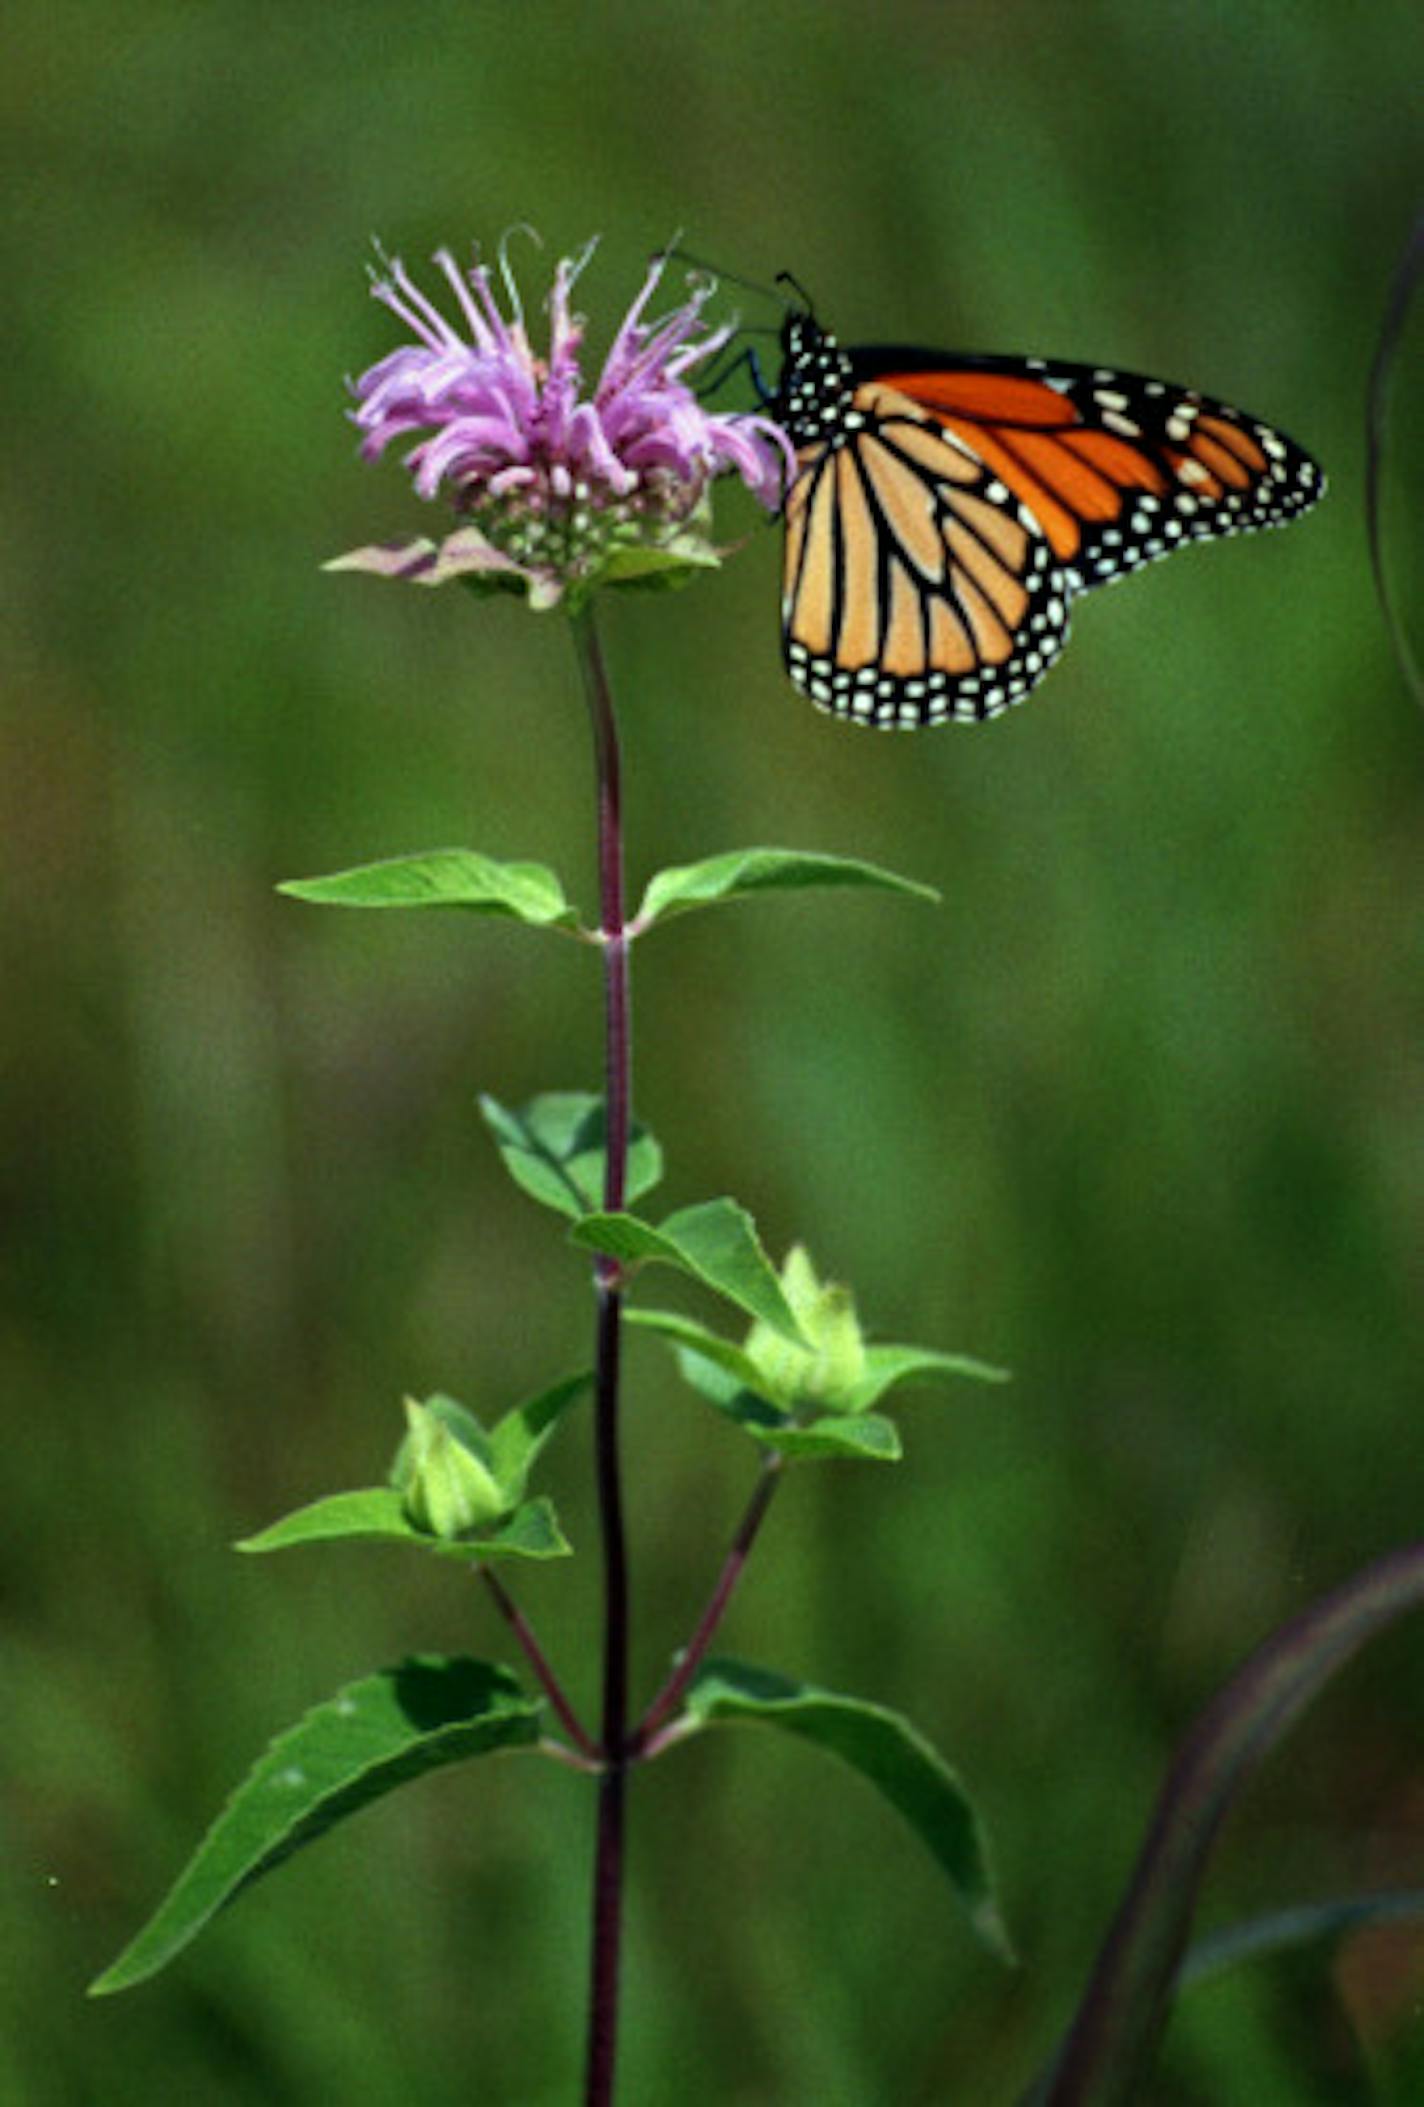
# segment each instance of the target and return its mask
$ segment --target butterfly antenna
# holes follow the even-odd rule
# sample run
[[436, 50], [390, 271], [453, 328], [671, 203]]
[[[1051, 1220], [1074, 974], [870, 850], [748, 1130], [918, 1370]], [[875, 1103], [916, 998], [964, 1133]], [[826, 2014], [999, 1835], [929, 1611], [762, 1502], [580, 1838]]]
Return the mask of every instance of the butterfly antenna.
[[723, 269], [718, 265], [690, 251], [676, 238], [668, 247], [656, 253], [666, 261], [678, 260], [697, 270], [705, 271], [718, 281], [733, 285], [784, 306], [786, 302], [783, 295], [772, 286]]
[[[776, 285], [789, 287], [799, 300], [808, 315], [814, 315], [814, 303], [802, 285], [790, 272], [782, 271], [776, 274]], [[784, 296], [777, 295], [783, 299], [783, 304], [789, 306], [790, 302], [785, 300]]]

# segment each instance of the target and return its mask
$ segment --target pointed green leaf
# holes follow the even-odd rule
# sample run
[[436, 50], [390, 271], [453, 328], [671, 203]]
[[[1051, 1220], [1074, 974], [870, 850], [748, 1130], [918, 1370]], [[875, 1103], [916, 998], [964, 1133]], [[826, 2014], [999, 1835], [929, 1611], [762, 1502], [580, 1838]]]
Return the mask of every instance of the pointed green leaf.
[[769, 1446], [775, 1446], [774, 1433], [793, 1424], [789, 1414], [770, 1403], [760, 1394], [738, 1385], [733, 1378], [692, 1354], [679, 1352], [680, 1371], [687, 1382], [725, 1416], [746, 1429], [766, 1433]]
[[313, 1543], [355, 1539], [402, 1542], [465, 1563], [512, 1556], [544, 1559], [568, 1555], [572, 1549], [562, 1534], [550, 1502], [542, 1497], [524, 1503], [488, 1530], [465, 1538], [442, 1539], [416, 1527], [406, 1514], [402, 1493], [387, 1485], [326, 1496], [290, 1514], [235, 1547], [246, 1553], [264, 1553]]
[[700, 1726], [723, 1720], [744, 1720], [772, 1726], [817, 1744], [862, 1774], [905, 1818], [948, 1876], [978, 1936], [1000, 1957], [1011, 1962], [1013, 1954], [998, 1906], [985, 1836], [977, 1813], [956, 1773], [906, 1719], [888, 1709], [724, 1658], [704, 1665], [687, 1694], [687, 1713]]
[[933, 888], [858, 859], [820, 853], [764, 848], [731, 851], [687, 866], [671, 867], [655, 875], [648, 885], [632, 927], [638, 932], [675, 914], [764, 891], [831, 886], [873, 888], [936, 902], [940, 896]]
[[846, 1412], [861, 1412], [873, 1405], [892, 1387], [918, 1377], [962, 1377], [981, 1382], [1000, 1383], [1010, 1380], [1009, 1371], [965, 1355], [942, 1353], [910, 1346], [880, 1345], [865, 1348], [865, 1373], [842, 1402]]
[[777, 1277], [761, 1245], [751, 1216], [730, 1198], [722, 1198], [677, 1211], [656, 1228], [627, 1213], [589, 1213], [569, 1233], [574, 1242], [620, 1261], [671, 1264], [715, 1291], [799, 1346], [806, 1346]]
[[238, 1541], [235, 1548], [245, 1553], [259, 1554], [317, 1542], [350, 1539], [389, 1539], [414, 1541], [428, 1547], [432, 1540], [416, 1530], [406, 1516], [399, 1491], [387, 1486], [341, 1492], [325, 1496], [290, 1513], [250, 1537]]
[[679, 587], [690, 582], [702, 572], [720, 566], [722, 559], [717, 549], [702, 536], [688, 533], [657, 545], [633, 544], [614, 550], [599, 566], [596, 584], [666, 589]]
[[746, 1430], [762, 1447], [776, 1451], [789, 1460], [848, 1458], [864, 1460], [899, 1461], [903, 1452], [898, 1431], [892, 1421], [871, 1412], [853, 1416], [823, 1415], [800, 1425], [773, 1427], [745, 1419]]
[[227, 1804], [157, 1912], [90, 1990], [98, 1996], [126, 1988], [160, 1971], [236, 1895], [339, 1822], [405, 1781], [466, 1758], [533, 1744], [539, 1736], [539, 1708], [506, 1669], [476, 1660], [420, 1657], [348, 1686], [273, 1742]]
[[686, 1272], [694, 1272], [673, 1242], [653, 1226], [626, 1212], [590, 1211], [576, 1221], [569, 1235], [575, 1243], [627, 1263], [662, 1262], [673, 1265]]
[[791, 1425], [789, 1415], [763, 1393], [760, 1372], [740, 1349], [699, 1325], [668, 1312], [627, 1307], [624, 1320], [667, 1336], [674, 1344], [679, 1370], [684, 1380], [726, 1416], [744, 1427], [775, 1429]]
[[[761, 1394], [779, 1419], [785, 1416], [766, 1393], [759, 1367], [741, 1347], [700, 1325], [675, 1313], [643, 1307], [629, 1307], [624, 1310], [625, 1322], [668, 1338], [679, 1350], [679, 1364], [690, 1360], [709, 1364], [736, 1388], [744, 1388]], [[725, 1386], [718, 1386], [722, 1392], [712, 1400], [721, 1404]]]
[[965, 1375], [988, 1381], [1007, 1380], [1005, 1372], [966, 1357], [892, 1346], [866, 1348], [867, 1374], [845, 1402], [845, 1409], [796, 1426], [772, 1394], [759, 1364], [743, 1349], [689, 1319], [661, 1310], [628, 1308], [625, 1321], [668, 1338], [675, 1346], [683, 1378], [725, 1414], [740, 1423], [763, 1447], [777, 1449], [788, 1458], [854, 1456], [876, 1460], [899, 1460], [902, 1450], [894, 1424], [866, 1409], [893, 1384], [920, 1374]]
[[446, 849], [395, 858], [313, 879], [287, 882], [276, 888], [286, 895], [313, 903], [362, 908], [461, 908], [489, 915], [511, 917], [535, 926], [570, 925], [576, 918], [555, 872], [533, 862], [500, 862], [474, 851]]
[[1047, 2107], [1125, 2107], [1144, 2099], [1170, 2008], [1173, 1985], [1213, 1843], [1233, 1802], [1267, 1756], [1322, 1689], [1365, 1643], [1407, 1610], [1424, 1603], [1424, 1542], [1379, 1559], [1284, 1624], [1258, 1646], [1198, 1717], [1185, 1738], [1161, 1793], [1124, 1900], [1099, 1952], [1089, 1983], [1055, 2064], [1026, 2097]]
[[489, 1534], [441, 1548], [456, 1552], [473, 1561], [510, 1557], [546, 1560], [571, 1555], [572, 1549], [559, 1524], [551, 1501], [544, 1495], [524, 1502]]
[[[576, 1220], [601, 1205], [604, 1186], [606, 1119], [603, 1099], [586, 1092], [545, 1093], [514, 1111], [487, 1094], [480, 1098], [480, 1108], [513, 1181], [535, 1199]], [[631, 1126], [625, 1190], [630, 1203], [657, 1185], [663, 1174], [662, 1151], [655, 1138], [636, 1119]]]
[[503, 1491], [512, 1499], [521, 1499], [531, 1467], [563, 1415], [590, 1386], [591, 1376], [587, 1369], [556, 1384], [504, 1416], [491, 1431], [489, 1442], [492, 1469]]

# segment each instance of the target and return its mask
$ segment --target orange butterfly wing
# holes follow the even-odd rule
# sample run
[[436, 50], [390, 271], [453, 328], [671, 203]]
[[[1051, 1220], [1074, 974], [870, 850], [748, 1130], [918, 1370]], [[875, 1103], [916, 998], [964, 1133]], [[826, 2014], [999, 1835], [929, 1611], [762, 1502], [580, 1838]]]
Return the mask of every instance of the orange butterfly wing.
[[783, 625], [791, 678], [821, 706], [866, 723], [906, 726], [991, 715], [1028, 691], [1062, 649], [1067, 633], [1068, 603], [1047, 538], [1032, 515], [971, 445], [889, 386], [866, 382], [855, 390], [852, 427], [843, 445], [808, 444], [800, 450], [802, 469], [786, 503]]
[[1146, 376], [1037, 360], [1014, 360], [957, 370], [887, 373], [877, 376], [973, 447], [1041, 521], [1060, 562], [1070, 565], [1083, 553], [1090, 559], [1077, 590], [1106, 582], [1184, 540], [1285, 523], [1319, 498], [1324, 486], [1317, 464], [1285, 435], [1224, 403]]
[[783, 629], [790, 676], [821, 706], [875, 725], [908, 725], [993, 716], [1027, 694], [1064, 647], [1072, 599], [1196, 539], [1284, 523], [1317, 500], [1325, 484], [1316, 463], [1284, 435], [1224, 403], [1146, 376], [1037, 360], [984, 357], [924, 366], [916, 354], [866, 348], [842, 354], [806, 317], [788, 332], [788, 363], [801, 381], [782, 379], [781, 413], [798, 444], [802, 471], [788, 498]]

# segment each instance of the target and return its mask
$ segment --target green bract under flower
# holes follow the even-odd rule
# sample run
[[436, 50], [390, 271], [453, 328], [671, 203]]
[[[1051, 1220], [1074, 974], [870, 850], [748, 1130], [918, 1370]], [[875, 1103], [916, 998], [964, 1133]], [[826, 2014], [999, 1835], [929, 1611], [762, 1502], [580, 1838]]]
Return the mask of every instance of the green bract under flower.
[[397, 1473], [404, 1508], [412, 1523], [444, 1540], [453, 1540], [489, 1524], [507, 1510], [510, 1504], [490, 1471], [443, 1418], [424, 1405], [407, 1398], [405, 1408], [409, 1429]]
[[791, 1248], [780, 1276], [782, 1291], [811, 1350], [800, 1348], [762, 1322], [753, 1325], [744, 1349], [765, 1381], [768, 1393], [789, 1412], [805, 1407], [833, 1411], [847, 1408], [866, 1371], [866, 1347], [850, 1289], [818, 1279], [804, 1246]]
[[654, 322], [644, 318], [667, 261], [655, 261], [588, 393], [579, 363], [584, 323], [570, 308], [571, 289], [591, 253], [591, 246], [558, 264], [548, 299], [549, 350], [536, 356], [526, 334], [522, 303], [506, 258], [501, 259], [508, 315], [502, 310], [483, 264], [462, 274], [447, 251], [436, 257], [459, 307], [465, 335], [426, 298], [397, 261], [372, 292], [408, 326], [414, 338], [360, 377], [353, 387], [364, 456], [375, 459], [399, 436], [420, 435], [404, 459], [422, 498], [448, 500], [458, 521], [449, 535], [355, 550], [330, 565], [436, 585], [454, 578], [486, 589], [523, 591], [540, 608], [612, 583], [675, 583], [720, 560], [708, 536], [710, 483], [735, 473], [770, 510], [778, 505], [796, 462], [781, 427], [760, 414], [712, 414], [697, 400], [686, 377], [727, 343], [731, 327], [706, 328], [701, 317], [711, 284], [693, 284], [685, 303]]

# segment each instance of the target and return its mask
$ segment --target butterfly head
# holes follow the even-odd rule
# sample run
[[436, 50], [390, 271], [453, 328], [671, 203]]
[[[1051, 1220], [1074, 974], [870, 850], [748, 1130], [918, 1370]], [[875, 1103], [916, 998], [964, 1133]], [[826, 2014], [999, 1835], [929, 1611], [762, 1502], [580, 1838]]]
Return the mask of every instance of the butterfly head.
[[781, 328], [782, 364], [773, 413], [798, 446], [830, 437], [839, 429], [853, 386], [851, 364], [833, 336], [824, 331], [808, 308], [790, 308]]

